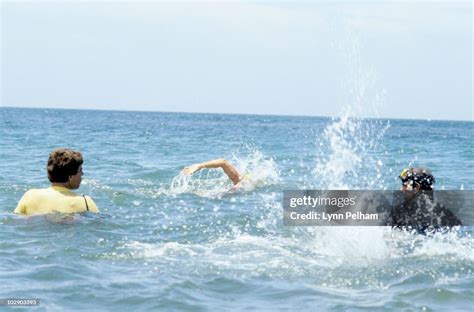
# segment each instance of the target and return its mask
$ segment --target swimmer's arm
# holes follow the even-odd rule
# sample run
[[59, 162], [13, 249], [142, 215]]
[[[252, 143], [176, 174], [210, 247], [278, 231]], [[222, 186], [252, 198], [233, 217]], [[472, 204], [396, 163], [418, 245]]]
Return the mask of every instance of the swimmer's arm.
[[182, 173], [186, 175], [190, 175], [197, 171], [207, 168], [222, 168], [231, 181], [236, 185], [240, 182], [240, 175], [237, 169], [233, 166], [225, 159], [217, 159], [209, 161], [192, 165], [183, 169]]

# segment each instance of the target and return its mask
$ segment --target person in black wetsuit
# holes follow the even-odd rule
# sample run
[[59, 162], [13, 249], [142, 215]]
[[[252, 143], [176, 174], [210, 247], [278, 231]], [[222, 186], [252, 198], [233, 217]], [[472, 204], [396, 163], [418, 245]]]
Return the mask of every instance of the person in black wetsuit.
[[411, 230], [415, 230], [419, 233], [424, 234], [431, 231], [444, 230], [451, 227], [462, 225], [461, 221], [457, 218], [455, 214], [444, 206], [434, 200], [434, 193], [433, 186], [435, 179], [430, 170], [426, 168], [411, 168], [403, 170], [399, 177], [402, 182], [401, 192], [402, 200], [401, 204], [394, 206], [391, 211], [387, 224], [395, 228]]

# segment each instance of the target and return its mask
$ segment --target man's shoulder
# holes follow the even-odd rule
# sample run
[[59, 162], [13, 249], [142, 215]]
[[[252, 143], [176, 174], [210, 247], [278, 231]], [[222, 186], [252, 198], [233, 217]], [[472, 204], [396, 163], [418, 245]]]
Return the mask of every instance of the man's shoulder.
[[27, 214], [28, 207], [31, 207], [41, 195], [39, 194], [41, 193], [43, 189], [29, 189], [24, 193], [19, 202], [15, 210], [13, 211], [16, 213]]
[[41, 194], [43, 194], [48, 189], [30, 189], [28, 190], [24, 193], [25, 198], [26, 197], [28, 197], [35, 196]]
[[30, 196], [36, 196], [47, 195], [51, 193], [52, 189], [50, 188], [37, 188], [33, 189], [30, 189], [24, 194]]
[[85, 199], [89, 202], [95, 203], [93, 199], [88, 195], [82, 195], [80, 196], [85, 197]]
[[85, 199], [89, 208], [90, 211], [95, 212], [99, 212], [99, 210], [96, 204], [92, 198], [90, 196], [86, 195], [82, 195]]

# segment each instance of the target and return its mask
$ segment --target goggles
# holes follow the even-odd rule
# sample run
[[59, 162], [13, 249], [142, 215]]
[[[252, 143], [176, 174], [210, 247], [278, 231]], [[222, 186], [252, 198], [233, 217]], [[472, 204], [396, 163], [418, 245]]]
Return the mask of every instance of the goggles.
[[399, 176], [400, 180], [401, 178], [402, 183], [405, 183], [409, 181], [414, 179], [410, 179], [413, 175], [413, 168], [405, 168], [407, 169], [403, 169]]
[[404, 185], [410, 184], [414, 185], [414, 183], [419, 184], [423, 187], [431, 188], [432, 184], [436, 183], [435, 182], [435, 179], [431, 173], [432, 172], [427, 169], [419, 168], [405, 168], [407, 169], [403, 169], [399, 176], [400, 179]]

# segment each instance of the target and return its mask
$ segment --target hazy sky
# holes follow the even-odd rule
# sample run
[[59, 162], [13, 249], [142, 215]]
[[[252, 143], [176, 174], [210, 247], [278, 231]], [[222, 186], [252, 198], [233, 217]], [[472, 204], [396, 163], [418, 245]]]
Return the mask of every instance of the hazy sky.
[[27, 2], [3, 1], [1, 9], [1, 105], [5, 106], [196, 112], [337, 116], [345, 107], [351, 107], [355, 114], [374, 117], [473, 120], [472, 73], [473, 42], [472, 3], [468, 2], [350, 1], [306, 1], [294, 3], [270, 1], [171, 2], [155, 1], [136, 2], [84, 1]]

